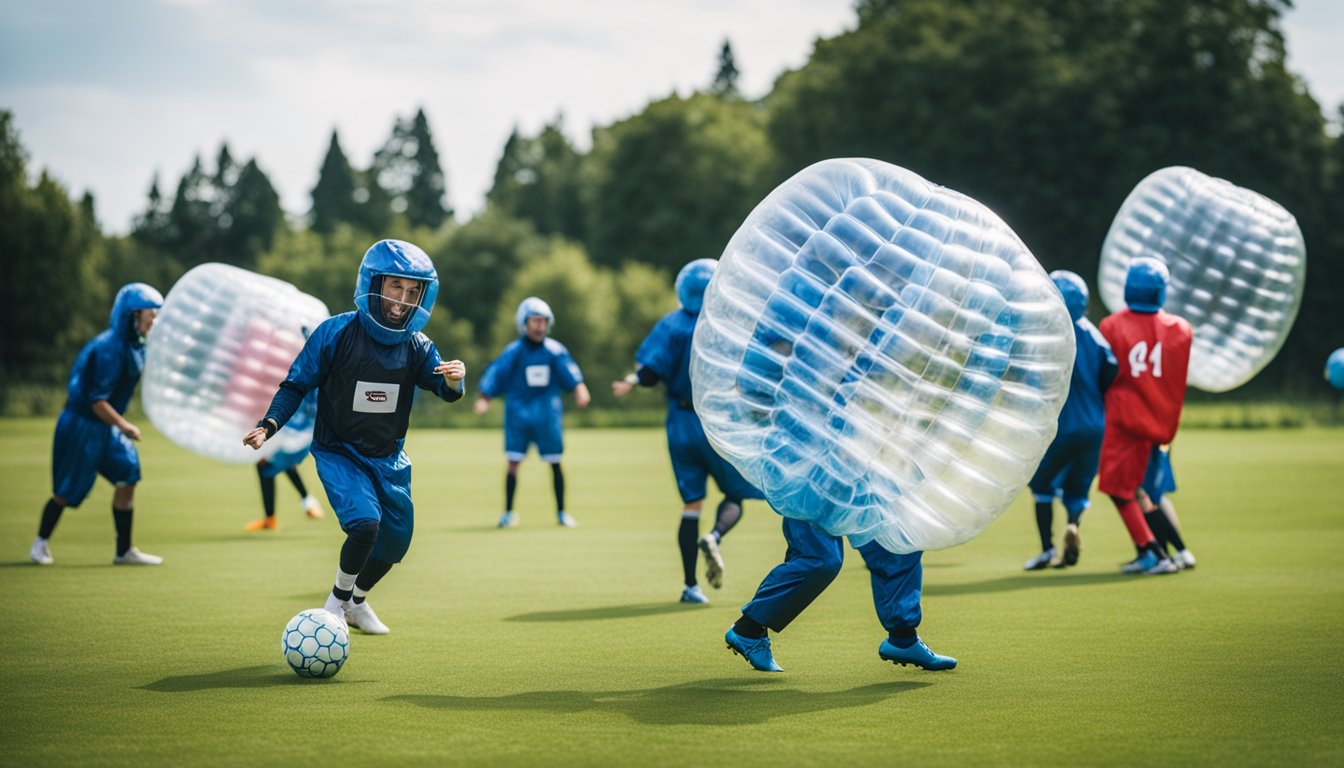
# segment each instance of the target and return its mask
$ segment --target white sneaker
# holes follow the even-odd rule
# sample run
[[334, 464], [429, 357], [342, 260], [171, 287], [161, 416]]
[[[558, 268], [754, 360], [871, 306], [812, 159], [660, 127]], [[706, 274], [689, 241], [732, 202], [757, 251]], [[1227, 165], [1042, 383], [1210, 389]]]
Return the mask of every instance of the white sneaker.
[[1145, 574], [1154, 575], [1169, 574], [1179, 572], [1180, 568], [1171, 558], [1163, 558], [1157, 562], [1157, 564], [1143, 571]]
[[1047, 568], [1055, 558], [1056, 552], [1056, 548], [1052, 547], [1042, 552], [1036, 556], [1030, 559], [1024, 564], [1023, 568], [1028, 571], [1041, 570]]
[[714, 589], [722, 588], [724, 569], [724, 562], [718, 545], [719, 541], [712, 532], [700, 538], [698, 544], [700, 551], [705, 555], [706, 579]]
[[308, 517], [316, 519], [323, 517], [323, 510], [316, 498], [311, 495], [307, 495], [302, 500], [301, 505], [305, 513]]
[[141, 552], [138, 548], [132, 546], [126, 552], [121, 555], [114, 557], [113, 564], [118, 565], [159, 565], [163, 563], [163, 557], [157, 556]]
[[1181, 549], [1174, 557], [1180, 564], [1183, 569], [1194, 569], [1196, 566], [1196, 561], [1194, 555], [1187, 549]]
[[498, 525], [499, 528], [509, 528], [516, 527], [519, 521], [518, 516], [512, 511], [506, 511], [500, 518]]
[[331, 613], [343, 622], [347, 622], [346, 613], [349, 605], [349, 601], [342, 601], [329, 591], [322, 609]]
[[559, 511], [557, 518], [558, 524], [564, 527], [573, 528], [577, 526], [577, 521], [565, 511]]
[[380, 621], [367, 601], [357, 604], [352, 601], [345, 605], [345, 619], [348, 626], [360, 629], [365, 634], [380, 635], [389, 633], [389, 628]]
[[33, 563], [40, 565], [52, 565], [54, 561], [50, 553], [48, 545], [49, 540], [37, 536], [30, 548], [30, 558]]

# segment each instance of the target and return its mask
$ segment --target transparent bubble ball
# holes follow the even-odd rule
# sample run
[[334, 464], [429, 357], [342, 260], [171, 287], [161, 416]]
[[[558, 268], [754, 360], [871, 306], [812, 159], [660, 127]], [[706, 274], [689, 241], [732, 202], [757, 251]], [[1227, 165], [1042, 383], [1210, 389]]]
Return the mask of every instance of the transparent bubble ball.
[[146, 360], [141, 389], [142, 406], [156, 429], [182, 447], [211, 458], [234, 463], [254, 463], [277, 452], [295, 452], [305, 449], [313, 439], [311, 418], [282, 429], [258, 451], [242, 445], [242, 438], [262, 417], [309, 333], [330, 315], [322, 302], [283, 281], [225, 264], [209, 263], [197, 266], [181, 277], [168, 293], [146, 341]]
[[1019, 495], [1055, 434], [1057, 418], [1067, 394], [1075, 347], [1072, 323], [1062, 298], [1040, 265], [1013, 231], [983, 204], [899, 167], [871, 159], [836, 159], [814, 164], [784, 183], [757, 206], [732, 238], [707, 289], [694, 339], [691, 370], [695, 405], [711, 443], [787, 517], [813, 522], [834, 535], [848, 535], [856, 547], [873, 540], [896, 554], [949, 547], [974, 538]]
[[1191, 168], [1178, 166], [1160, 169], [1141, 180], [1122, 204], [1103, 244], [1098, 281], [1103, 304], [1113, 313], [1124, 309], [1123, 289], [1129, 261], [1145, 255], [1166, 263], [1171, 275], [1164, 309], [1187, 320], [1195, 330], [1187, 383], [1207, 392], [1225, 392], [1248, 382], [1272, 360], [1284, 343], [1300, 307], [1305, 281], [1306, 255], [1304, 239], [1295, 218], [1279, 204], [1255, 192]]

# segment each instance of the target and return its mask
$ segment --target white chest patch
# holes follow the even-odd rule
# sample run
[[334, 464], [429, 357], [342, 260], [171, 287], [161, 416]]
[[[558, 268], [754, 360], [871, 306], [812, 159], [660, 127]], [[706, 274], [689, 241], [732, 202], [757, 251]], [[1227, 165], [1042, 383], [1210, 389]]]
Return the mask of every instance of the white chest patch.
[[550, 382], [550, 365], [531, 365], [525, 367], [525, 376], [528, 387], [547, 387]]
[[357, 381], [354, 393], [352, 408], [354, 412], [369, 413], [394, 413], [397, 407], [399, 392], [399, 385], [394, 383], [384, 383]]

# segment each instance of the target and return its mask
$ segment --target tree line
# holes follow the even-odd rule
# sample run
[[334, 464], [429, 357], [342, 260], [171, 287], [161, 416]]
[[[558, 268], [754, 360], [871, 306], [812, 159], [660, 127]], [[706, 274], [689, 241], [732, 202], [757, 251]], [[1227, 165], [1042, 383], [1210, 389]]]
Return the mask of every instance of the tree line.
[[741, 95], [733, 48], [725, 40], [710, 84], [698, 92], [656, 99], [628, 118], [593, 128], [590, 149], [579, 152], [558, 115], [533, 136], [515, 129], [504, 144], [483, 212], [458, 223], [445, 194], [445, 171], [424, 112], [398, 119], [368, 168], [352, 167], [333, 130], [305, 214], [288, 218], [257, 158], [240, 161], [223, 145], [209, 164], [198, 159], [168, 195], [157, 177], [129, 235], [102, 233], [90, 194], [76, 200], [44, 171], [33, 176], [9, 112], [0, 110], [0, 247], [10, 276], [0, 284], [5, 331], [0, 352], [0, 396], [5, 412], [22, 412], [27, 398], [60, 384], [79, 345], [104, 325], [112, 294], [122, 283], [141, 279], [166, 291], [184, 271], [203, 262], [221, 261], [288, 280], [340, 312], [350, 309], [355, 267], [366, 246], [383, 237], [405, 238], [426, 248], [441, 275], [439, 302], [427, 331], [445, 353], [468, 361], [474, 376], [513, 334], [512, 310], [527, 294], [545, 297], [558, 315], [553, 334], [568, 345], [592, 382], [599, 405], [614, 407], [601, 383], [628, 370], [634, 349], [656, 318], [676, 305], [670, 280], [682, 263], [718, 254], [746, 215], [774, 186], [809, 164], [828, 157], [865, 156], [890, 161], [982, 201], [1011, 225], [1047, 269], [1071, 268], [1095, 287], [1097, 258], [1110, 221], [1133, 185], [1157, 168], [1185, 164], [1257, 191], [1283, 204], [1299, 220], [1308, 248], [1308, 282], [1297, 324], [1275, 363], [1239, 392], [1252, 398], [1316, 393], [1325, 356], [1344, 342], [1344, 231], [1329, 224], [1344, 219], [1344, 141], [1330, 133], [1319, 104], [1288, 70], [1280, 22], [1287, 0], [1076, 2], [1060, 0], [858, 0], [853, 29], [817, 43], [807, 64], [781, 74], [763, 98]]

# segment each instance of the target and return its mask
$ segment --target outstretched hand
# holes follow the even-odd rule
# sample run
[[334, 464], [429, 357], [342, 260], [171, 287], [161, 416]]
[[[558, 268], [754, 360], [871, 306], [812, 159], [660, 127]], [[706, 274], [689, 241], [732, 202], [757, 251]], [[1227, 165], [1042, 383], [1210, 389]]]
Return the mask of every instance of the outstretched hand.
[[435, 373], [443, 376], [450, 384], [462, 381], [465, 377], [466, 373], [465, 364], [460, 360], [443, 361], [433, 369]]
[[258, 427], [246, 434], [243, 439], [243, 444], [257, 450], [264, 444], [267, 438], [265, 429]]

